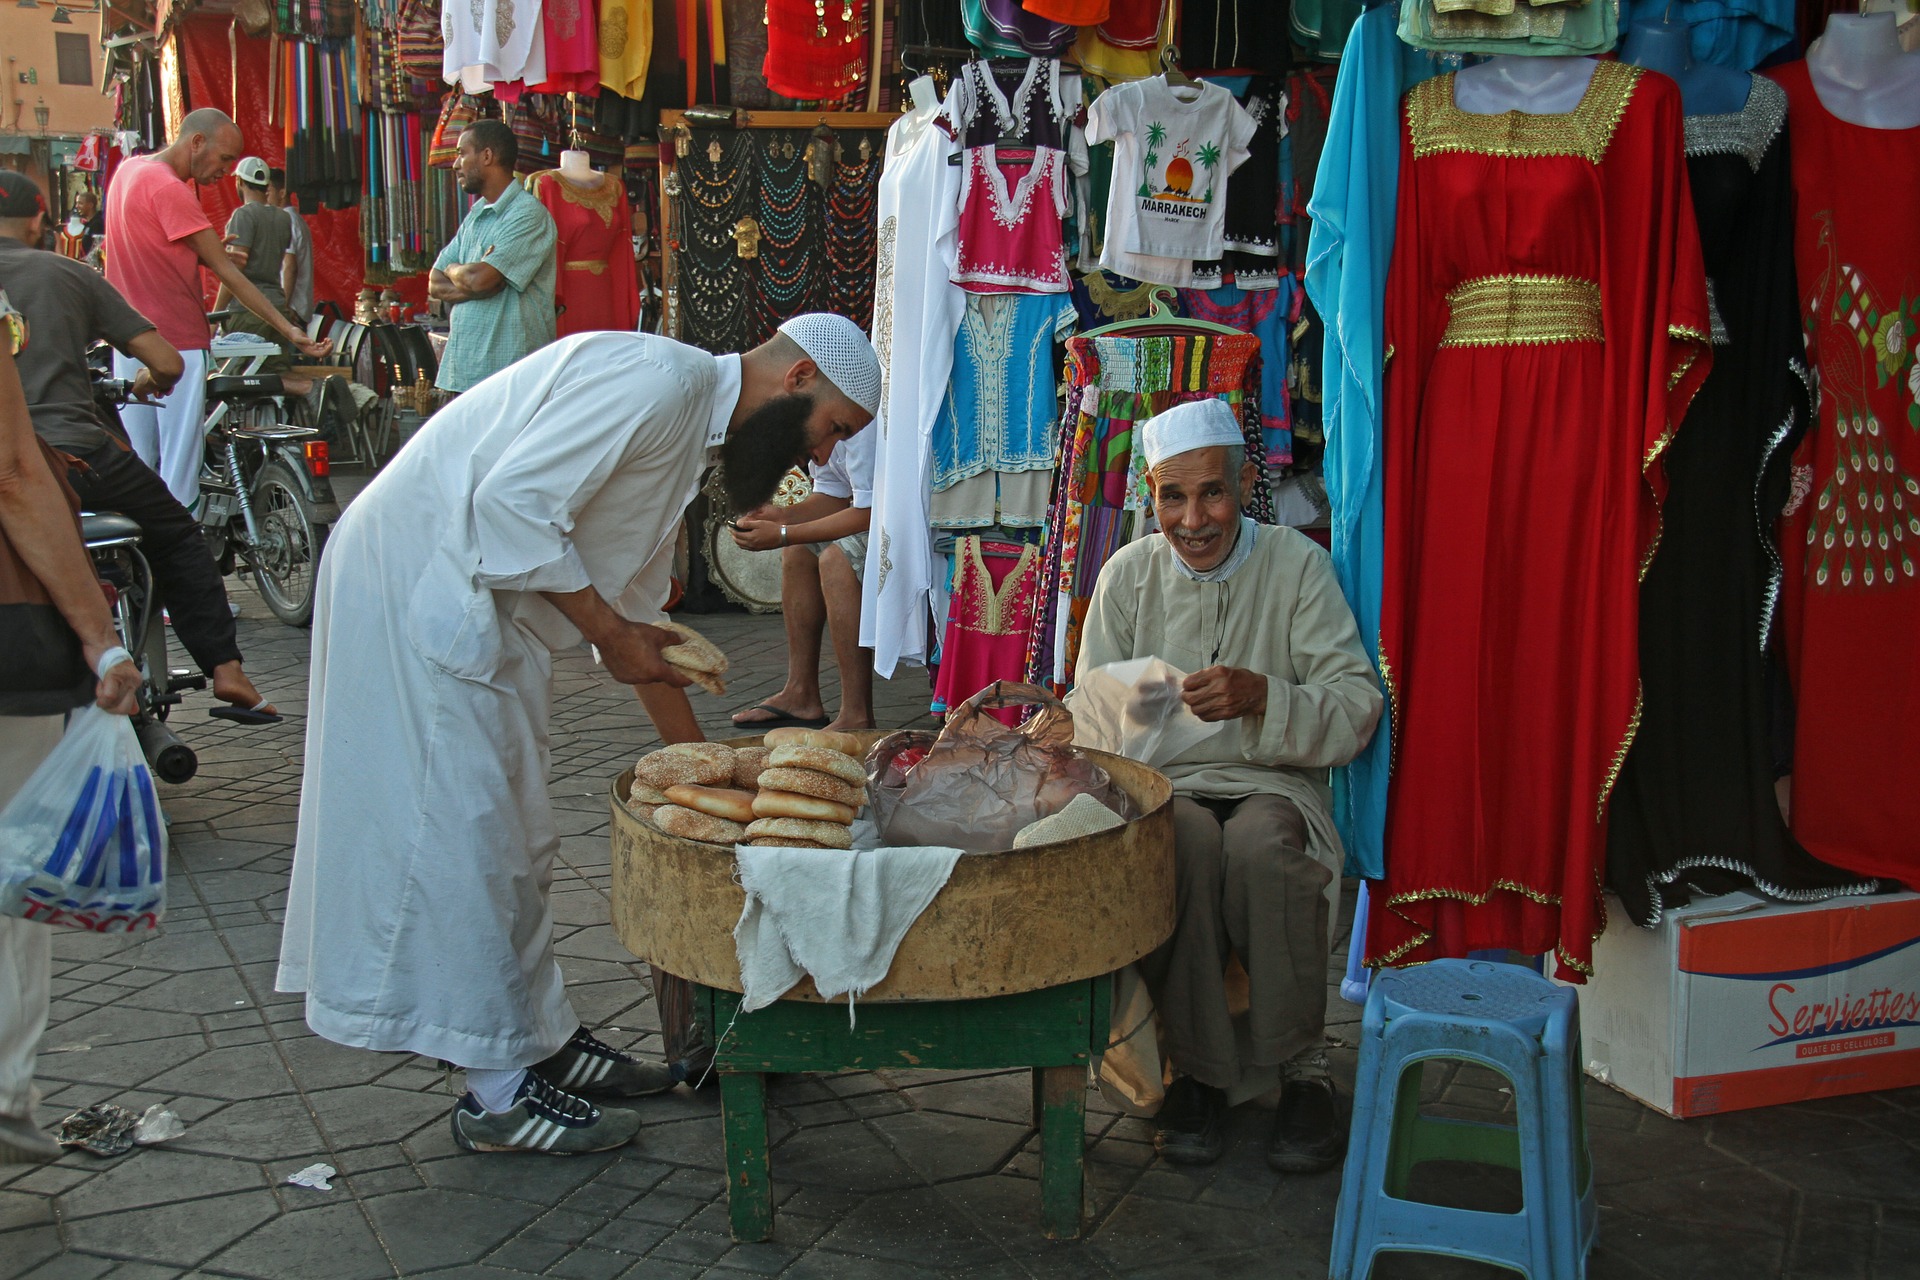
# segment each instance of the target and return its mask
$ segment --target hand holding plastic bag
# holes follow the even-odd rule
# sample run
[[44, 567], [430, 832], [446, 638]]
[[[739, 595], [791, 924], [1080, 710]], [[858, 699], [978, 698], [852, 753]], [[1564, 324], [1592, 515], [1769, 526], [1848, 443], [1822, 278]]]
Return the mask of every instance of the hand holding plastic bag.
[[1226, 722], [1204, 722], [1183, 703], [1181, 691], [1186, 674], [1155, 656], [1102, 665], [1080, 674], [1067, 700], [1079, 744], [1105, 751], [1157, 768], [1171, 761], [1224, 728]]
[[99, 932], [134, 932], [156, 928], [164, 906], [164, 869], [167, 840], [153, 781], [130, 722], [89, 705], [75, 712], [61, 741], [0, 813], [0, 914]]

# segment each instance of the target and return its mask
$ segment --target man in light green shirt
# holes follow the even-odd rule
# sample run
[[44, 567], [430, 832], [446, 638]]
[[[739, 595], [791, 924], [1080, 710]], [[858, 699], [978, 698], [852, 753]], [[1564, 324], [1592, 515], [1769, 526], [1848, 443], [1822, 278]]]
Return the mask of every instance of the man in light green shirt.
[[477, 120], [462, 131], [455, 172], [465, 192], [479, 197], [446, 247], [439, 254], [430, 275], [429, 296], [447, 305], [450, 315], [449, 341], [435, 382], [443, 390], [461, 393], [555, 338], [555, 225], [548, 211], [513, 178], [518, 144], [509, 128], [497, 120]]
[[[1204, 1165], [1220, 1156], [1228, 1104], [1283, 1086], [1267, 1159], [1279, 1172], [1311, 1173], [1337, 1166], [1347, 1133], [1323, 1054], [1327, 961], [1343, 851], [1331, 818], [1328, 770], [1357, 756], [1373, 734], [1384, 703], [1326, 552], [1294, 529], [1258, 526], [1242, 514], [1243, 497], [1258, 472], [1245, 458], [1239, 421], [1225, 402], [1208, 399], [1178, 406], [1146, 423], [1142, 435], [1155, 514], [1162, 531], [1122, 547], [1102, 569], [1084, 628], [1077, 671], [1151, 655], [1187, 673], [1178, 696], [1201, 719], [1225, 727], [1161, 767], [1173, 784], [1179, 915], [1170, 941], [1137, 963], [1159, 1013], [1162, 1046], [1177, 1077], [1156, 1120], [1156, 1143], [1169, 1161]], [[1227, 969], [1234, 959], [1246, 974], [1247, 1009], [1242, 1020], [1230, 1013]]]

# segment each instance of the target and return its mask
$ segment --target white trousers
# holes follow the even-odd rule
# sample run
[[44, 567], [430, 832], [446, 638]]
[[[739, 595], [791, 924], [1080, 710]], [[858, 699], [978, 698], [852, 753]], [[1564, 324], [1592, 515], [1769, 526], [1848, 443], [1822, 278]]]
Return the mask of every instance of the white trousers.
[[[163, 479], [171, 493], [191, 511], [198, 499], [204, 450], [205, 391], [209, 354], [205, 349], [181, 351], [186, 368], [173, 392], [157, 405], [128, 404], [120, 408], [121, 419], [136, 454]], [[115, 377], [131, 381], [144, 366], [140, 361], [116, 351], [113, 365]]]
[[[28, 1117], [36, 1100], [32, 1079], [39, 1044], [49, 1016], [52, 927], [12, 916], [0, 916], [0, 1115]], [[64, 726], [63, 716], [40, 717], [0, 717], [0, 809], [10, 800], [61, 738]]]

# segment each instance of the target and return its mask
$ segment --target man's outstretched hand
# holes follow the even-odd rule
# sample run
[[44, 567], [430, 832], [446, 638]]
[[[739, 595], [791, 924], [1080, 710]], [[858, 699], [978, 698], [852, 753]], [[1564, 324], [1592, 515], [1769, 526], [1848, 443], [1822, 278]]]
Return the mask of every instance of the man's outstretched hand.
[[692, 682], [659, 655], [662, 649], [679, 642], [679, 637], [656, 626], [623, 621], [595, 641], [601, 664], [615, 680], [628, 685], [664, 684], [684, 688]]

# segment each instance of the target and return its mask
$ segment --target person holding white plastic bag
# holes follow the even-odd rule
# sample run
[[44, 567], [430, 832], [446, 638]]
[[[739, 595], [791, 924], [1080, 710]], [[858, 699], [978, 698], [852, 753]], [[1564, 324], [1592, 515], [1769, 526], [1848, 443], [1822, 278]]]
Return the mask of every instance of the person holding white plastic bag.
[[[1104, 567], [1091, 602], [1077, 661], [1081, 670], [1152, 656], [1191, 676], [1147, 693], [1177, 699], [1202, 721], [1226, 725], [1159, 765], [1172, 783], [1179, 912], [1172, 938], [1137, 964], [1159, 1014], [1160, 1043], [1176, 1076], [1155, 1119], [1159, 1152], [1172, 1163], [1209, 1164], [1223, 1151], [1227, 1107], [1285, 1081], [1267, 1158], [1280, 1173], [1317, 1173], [1337, 1166], [1347, 1138], [1324, 1056], [1325, 968], [1343, 850], [1331, 819], [1327, 769], [1348, 762], [1367, 745], [1384, 703], [1326, 553], [1293, 528], [1256, 525], [1241, 509], [1256, 469], [1245, 459], [1240, 419], [1223, 401], [1210, 399], [1178, 405], [1146, 422], [1141, 434], [1153, 507], [1161, 532], [1123, 546]], [[1235, 1026], [1226, 973], [1230, 957], [1247, 973], [1245, 1027]], [[1160, 708], [1137, 707], [1135, 719], [1154, 718]]]
[[[0, 809], [6, 804], [60, 739], [65, 712], [88, 701], [114, 714], [131, 715], [140, 676], [114, 632], [110, 612], [80, 538], [70, 497], [34, 433], [12, 355], [28, 339], [0, 292], [0, 543], [0, 602], [26, 606], [6, 611], [8, 621], [0, 623], [0, 649], [9, 653], [9, 673], [0, 677]], [[32, 1073], [49, 1008], [51, 927], [10, 916], [0, 916], [0, 1165], [54, 1158], [61, 1148], [34, 1123]], [[31, 616], [53, 631], [15, 634], [12, 628]], [[36, 689], [18, 672], [31, 665], [49, 674]], [[29, 654], [23, 643], [47, 662], [15, 662]], [[68, 645], [77, 653], [49, 652]]]

